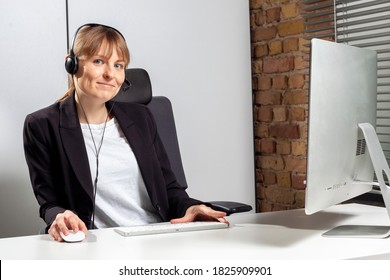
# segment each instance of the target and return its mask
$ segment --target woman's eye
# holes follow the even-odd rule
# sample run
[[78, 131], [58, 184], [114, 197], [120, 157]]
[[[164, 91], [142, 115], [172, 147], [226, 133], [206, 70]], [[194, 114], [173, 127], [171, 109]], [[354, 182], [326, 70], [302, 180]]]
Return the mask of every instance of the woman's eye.
[[104, 62], [100, 59], [95, 59], [94, 62], [96, 64], [101, 64]]
[[116, 63], [115, 66], [115, 68], [122, 69], [124, 68], [124, 65], [120, 63]]

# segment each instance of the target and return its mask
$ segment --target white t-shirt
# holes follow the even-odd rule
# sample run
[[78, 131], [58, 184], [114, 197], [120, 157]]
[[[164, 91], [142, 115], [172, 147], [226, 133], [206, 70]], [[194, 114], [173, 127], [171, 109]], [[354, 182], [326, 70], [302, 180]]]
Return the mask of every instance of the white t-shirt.
[[[95, 204], [95, 226], [99, 228], [123, 226], [140, 225], [162, 221], [152, 204], [149, 197], [137, 162], [134, 154], [117, 121], [114, 118], [107, 122], [104, 134], [103, 143], [98, 157], [99, 161], [97, 189]], [[94, 144], [91, 137], [92, 132], [97, 149], [99, 149], [105, 124], [94, 124], [81, 124], [83, 134], [88, 156], [92, 180], [94, 182], [96, 175], [96, 152]]]

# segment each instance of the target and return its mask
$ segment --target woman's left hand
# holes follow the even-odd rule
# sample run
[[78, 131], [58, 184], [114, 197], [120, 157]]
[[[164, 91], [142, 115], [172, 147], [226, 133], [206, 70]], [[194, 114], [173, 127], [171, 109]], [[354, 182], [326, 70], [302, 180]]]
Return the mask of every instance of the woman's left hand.
[[174, 223], [183, 223], [197, 221], [217, 221], [229, 224], [229, 222], [225, 219], [226, 215], [226, 213], [221, 211], [217, 211], [205, 205], [194, 205], [189, 207], [186, 211], [185, 215], [181, 218], [173, 219], [169, 222]]

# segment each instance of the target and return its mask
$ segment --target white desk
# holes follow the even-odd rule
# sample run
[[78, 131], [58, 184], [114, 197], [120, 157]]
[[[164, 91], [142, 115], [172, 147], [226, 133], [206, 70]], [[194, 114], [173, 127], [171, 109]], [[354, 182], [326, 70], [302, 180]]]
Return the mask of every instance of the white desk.
[[342, 238], [325, 238], [320, 235], [329, 229], [342, 224], [389, 225], [390, 221], [385, 208], [355, 204], [333, 206], [325, 211], [309, 216], [305, 214], [303, 209], [277, 212], [250, 214], [237, 214], [230, 217], [231, 227], [227, 229], [185, 233], [164, 234], [148, 236], [132, 237], [122, 237], [111, 229], [92, 230], [86, 240], [80, 243], [60, 243], [53, 241], [49, 235], [41, 235], [0, 239], [0, 259], [6, 260], [25, 259], [88, 259], [93, 260], [97, 259], [172, 260], [227, 260], [231, 259], [298, 260], [311, 260], [368, 259], [390, 259], [390, 238], [384, 239]]

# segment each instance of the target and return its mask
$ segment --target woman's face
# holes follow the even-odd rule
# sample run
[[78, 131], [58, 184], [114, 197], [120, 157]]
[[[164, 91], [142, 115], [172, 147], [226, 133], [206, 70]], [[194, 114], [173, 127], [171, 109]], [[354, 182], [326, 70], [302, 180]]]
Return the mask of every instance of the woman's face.
[[117, 50], [114, 47], [111, 56], [107, 56], [107, 44], [103, 43], [98, 52], [93, 56], [89, 58], [82, 57], [78, 58], [79, 66], [78, 70], [75, 76], [75, 84], [76, 90], [79, 96], [87, 97], [103, 103], [111, 99], [116, 95], [125, 79], [125, 63], [122, 57], [119, 57]]

